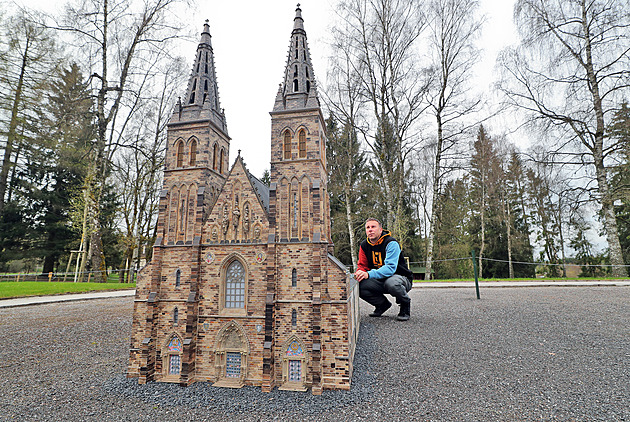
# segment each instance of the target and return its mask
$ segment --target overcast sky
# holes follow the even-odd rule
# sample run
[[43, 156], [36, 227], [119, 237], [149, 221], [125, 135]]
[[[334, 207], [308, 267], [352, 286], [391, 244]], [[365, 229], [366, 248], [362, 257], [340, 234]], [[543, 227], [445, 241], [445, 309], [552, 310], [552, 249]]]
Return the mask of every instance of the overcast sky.
[[[235, 1], [199, 0], [197, 9], [186, 12], [189, 29], [200, 34], [205, 20], [209, 20], [215, 59], [221, 105], [225, 110], [229, 133], [232, 139], [230, 151], [230, 166], [236, 157], [239, 148], [249, 170], [258, 178], [269, 167], [270, 153], [270, 112], [272, 108], [278, 86], [282, 79], [297, 2], [293, 0], [247, 0]], [[513, 0], [481, 0], [481, 9], [488, 19], [479, 43], [484, 52], [476, 69], [478, 77], [477, 87], [482, 88], [491, 82], [497, 51], [516, 40], [512, 20]], [[321, 84], [325, 82], [328, 59], [327, 41], [330, 27], [335, 16], [335, 0], [301, 0], [301, 6], [316, 76]], [[66, 0], [15, 0], [18, 4], [53, 13], [60, 11]], [[187, 59], [192, 68], [198, 37], [195, 41], [184, 43], [179, 54]], [[181, 86], [182, 96], [187, 86]], [[498, 133], [506, 129], [496, 127]]]

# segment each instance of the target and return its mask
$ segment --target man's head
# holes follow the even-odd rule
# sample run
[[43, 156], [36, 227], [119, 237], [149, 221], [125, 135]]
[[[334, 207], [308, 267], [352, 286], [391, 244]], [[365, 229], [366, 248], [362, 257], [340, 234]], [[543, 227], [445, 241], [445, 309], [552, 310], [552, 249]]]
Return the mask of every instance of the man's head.
[[381, 236], [383, 229], [381, 223], [377, 219], [373, 218], [368, 218], [365, 223], [365, 228], [367, 237], [369, 241], [373, 243], [377, 241]]

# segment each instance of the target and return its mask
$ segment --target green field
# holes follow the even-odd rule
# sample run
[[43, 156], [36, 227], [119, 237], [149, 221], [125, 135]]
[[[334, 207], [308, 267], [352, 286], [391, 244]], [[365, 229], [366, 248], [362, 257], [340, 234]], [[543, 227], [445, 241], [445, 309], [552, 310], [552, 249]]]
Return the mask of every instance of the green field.
[[135, 289], [135, 283], [84, 283], [62, 282], [0, 282], [0, 299], [5, 298], [11, 298], [33, 296], [62, 294], [67, 293], [75, 293], [108, 290]]

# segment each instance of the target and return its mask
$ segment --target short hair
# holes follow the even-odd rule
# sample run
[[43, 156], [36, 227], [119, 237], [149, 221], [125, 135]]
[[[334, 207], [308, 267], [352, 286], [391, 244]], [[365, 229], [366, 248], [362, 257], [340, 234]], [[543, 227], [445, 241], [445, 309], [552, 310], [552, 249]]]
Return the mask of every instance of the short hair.
[[370, 217], [365, 220], [364, 225], [368, 223], [370, 221], [375, 221], [381, 228], [382, 226], [381, 222], [377, 219], [372, 217]]

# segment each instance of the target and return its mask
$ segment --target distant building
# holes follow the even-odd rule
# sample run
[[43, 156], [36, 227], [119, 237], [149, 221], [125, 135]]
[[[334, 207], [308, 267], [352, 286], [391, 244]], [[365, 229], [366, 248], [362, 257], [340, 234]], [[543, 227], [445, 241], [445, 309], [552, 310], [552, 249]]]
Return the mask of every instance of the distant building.
[[270, 188], [249, 173], [240, 153], [228, 171], [230, 140], [219, 98], [209, 26], [204, 25], [185, 99], [177, 105], [169, 123], [165, 171], [152, 261], [139, 272], [134, 308], [128, 377], [137, 377], [141, 384], [149, 381], [172, 382], [184, 385], [205, 380], [224, 387], [261, 386], [264, 392], [277, 388], [293, 390], [312, 389], [313, 394], [321, 394], [322, 389], [350, 389], [354, 351], [358, 330], [358, 287], [345, 266], [333, 257], [326, 165], [326, 129], [320, 107], [301, 9], [297, 7], [284, 77], [278, 91], [271, 117], [272, 121]]

